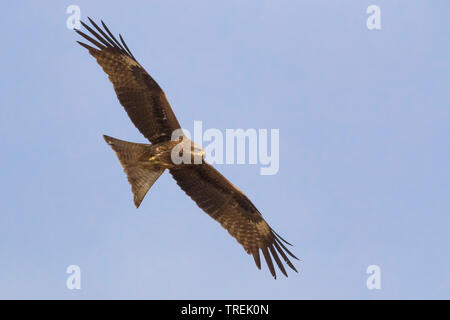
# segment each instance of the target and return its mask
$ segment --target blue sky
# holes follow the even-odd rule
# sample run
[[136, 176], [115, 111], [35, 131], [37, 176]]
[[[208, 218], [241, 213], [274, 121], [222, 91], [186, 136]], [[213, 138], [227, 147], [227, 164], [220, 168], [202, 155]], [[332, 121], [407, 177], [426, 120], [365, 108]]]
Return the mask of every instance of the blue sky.
[[[129, 1], [122, 4], [104, 1], [12, 2], [3, 5], [0, 26], [2, 41], [0, 113], [1, 186], [0, 199], [0, 298], [83, 299], [105, 298], [188, 299], [336, 299], [450, 298], [449, 248], [450, 202], [450, 102], [450, 33], [447, 1], [314, 1]], [[236, 241], [182, 192], [167, 172], [157, 181], [138, 210], [134, 208], [130, 188], [117, 159], [102, 138], [102, 134], [137, 142], [145, 142], [118, 102], [107, 77], [86, 51], [75, 43], [80, 37], [66, 28], [66, 7], [72, 4], [80, 5], [82, 18], [103, 19], [114, 33], [121, 33], [137, 59], [162, 86], [182, 126], [192, 131], [194, 120], [202, 120], [205, 128], [275, 128], [280, 130], [280, 171], [274, 176], [261, 176], [256, 165], [219, 165], [215, 167], [248, 195], [274, 229], [294, 245], [293, 251], [302, 261], [295, 263], [300, 272], [274, 281], [264, 265], [261, 272]], [[366, 8], [373, 3], [381, 7], [382, 30], [370, 31], [366, 28]], [[366, 289], [366, 268], [373, 264], [381, 267], [381, 290]], [[81, 266], [81, 290], [66, 289], [66, 268], [70, 265]]]

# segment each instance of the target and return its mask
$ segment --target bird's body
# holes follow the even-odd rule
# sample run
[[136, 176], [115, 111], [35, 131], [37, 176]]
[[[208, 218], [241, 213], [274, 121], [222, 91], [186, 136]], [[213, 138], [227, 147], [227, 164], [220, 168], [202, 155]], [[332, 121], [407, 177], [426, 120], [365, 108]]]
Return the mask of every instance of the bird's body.
[[182, 135], [174, 140], [173, 133], [182, 129], [164, 93], [157, 83], [136, 60], [121, 37], [119, 43], [102, 21], [103, 30], [89, 19], [96, 32], [82, 21], [82, 25], [97, 39], [94, 39], [81, 31], [75, 30], [96, 47], [79, 42], [98, 62], [108, 76], [113, 85], [118, 98], [132, 121], [142, 134], [149, 140], [151, 144], [132, 143], [105, 136], [105, 140], [116, 153], [131, 185], [136, 207], [138, 207], [148, 191], [161, 174], [167, 169], [184, 192], [195, 201], [198, 206], [219, 223], [243, 246], [247, 253], [252, 255], [258, 268], [261, 269], [260, 256], [261, 250], [272, 275], [276, 278], [272, 257], [284, 275], [288, 276], [279, 256], [280, 255], [288, 266], [297, 271], [287, 256], [297, 259], [285, 246], [286, 241], [279, 236], [266, 222], [259, 211], [240, 189], [236, 187], [204, 160], [204, 151]]

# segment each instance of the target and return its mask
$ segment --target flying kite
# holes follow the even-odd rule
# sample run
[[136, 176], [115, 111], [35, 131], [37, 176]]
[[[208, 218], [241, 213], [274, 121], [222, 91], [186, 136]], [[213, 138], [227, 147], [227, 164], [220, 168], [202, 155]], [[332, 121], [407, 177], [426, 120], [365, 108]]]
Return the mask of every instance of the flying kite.
[[[277, 279], [272, 257], [283, 274], [287, 277], [287, 273], [279, 255], [290, 268], [298, 272], [287, 256], [297, 259], [287, 248], [285, 244], [291, 245], [275, 232], [266, 222], [259, 211], [241, 190], [236, 187], [208, 163], [204, 162], [204, 150], [185, 137], [174, 141], [171, 134], [176, 130], [182, 129], [162, 89], [137, 61], [120, 35], [120, 43], [101, 20], [104, 30], [89, 18], [93, 28], [81, 21], [82, 25], [93, 37], [75, 29], [77, 33], [89, 41], [90, 45], [77, 41], [82, 46], [95, 58], [111, 81], [119, 101], [136, 127], [152, 144], [144, 144], [127, 142], [104, 135], [104, 139], [116, 153], [131, 185], [135, 206], [139, 207], [147, 192], [164, 171], [168, 170], [181, 188], [206, 213], [221, 224], [243, 247], [247, 253], [252, 255], [257, 267], [261, 270], [260, 249], [272, 276]], [[190, 146], [186, 149], [191, 153], [188, 157], [201, 159], [200, 163], [187, 161], [175, 165], [171, 152], [180, 145], [185, 146]], [[184, 147], [179, 154], [183, 155]]]

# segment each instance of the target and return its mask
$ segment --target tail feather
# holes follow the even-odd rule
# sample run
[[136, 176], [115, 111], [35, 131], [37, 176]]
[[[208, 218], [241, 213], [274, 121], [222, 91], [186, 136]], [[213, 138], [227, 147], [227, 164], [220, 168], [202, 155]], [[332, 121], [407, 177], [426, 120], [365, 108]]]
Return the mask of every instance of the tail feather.
[[164, 168], [153, 166], [147, 162], [143, 163], [140, 159], [145, 155], [151, 155], [151, 145], [134, 143], [129, 142], [117, 139], [104, 135], [104, 139], [112, 148], [115, 151], [131, 185], [132, 190], [134, 197], [134, 202], [137, 208], [138, 208], [148, 191], [154, 183], [161, 175], [164, 171]]
[[132, 190], [134, 197], [134, 205], [138, 208], [148, 191], [154, 183], [160, 177], [164, 170], [165, 169], [157, 169], [152, 171], [148, 168], [144, 168], [139, 166], [128, 166], [124, 168], [127, 175], [128, 180], [132, 186]]

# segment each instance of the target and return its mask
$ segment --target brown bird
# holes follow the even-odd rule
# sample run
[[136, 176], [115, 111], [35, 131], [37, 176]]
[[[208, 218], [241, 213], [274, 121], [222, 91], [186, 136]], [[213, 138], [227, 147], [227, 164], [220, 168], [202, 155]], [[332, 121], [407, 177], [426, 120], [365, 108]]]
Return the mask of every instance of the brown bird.
[[[257, 267], [261, 270], [260, 249], [272, 275], [276, 279], [272, 256], [283, 275], [287, 274], [279, 255], [290, 268], [297, 272], [288, 255], [298, 260], [286, 247], [284, 243], [290, 245], [269, 226], [258, 210], [242, 191], [237, 188], [209, 164], [204, 161], [204, 151], [199, 147], [183, 136], [178, 140], [172, 140], [173, 131], [182, 129], [162, 89], [137, 61], [120, 35], [118, 41], [102, 21], [103, 30], [89, 18], [93, 28], [82, 22], [83, 27], [87, 29], [93, 37], [75, 29], [77, 33], [89, 41], [91, 45], [76, 41], [82, 46], [95, 58], [111, 81], [119, 101], [136, 127], [152, 144], [131, 143], [106, 136], [103, 137], [116, 153], [130, 183], [134, 197], [134, 202], [137, 208], [153, 184], [167, 168], [182, 190], [203, 210], [222, 225], [244, 248], [247, 253], [252, 255]], [[175, 164], [173, 160], [173, 154], [184, 155], [193, 160]], [[176, 147], [178, 152], [173, 153]]]

